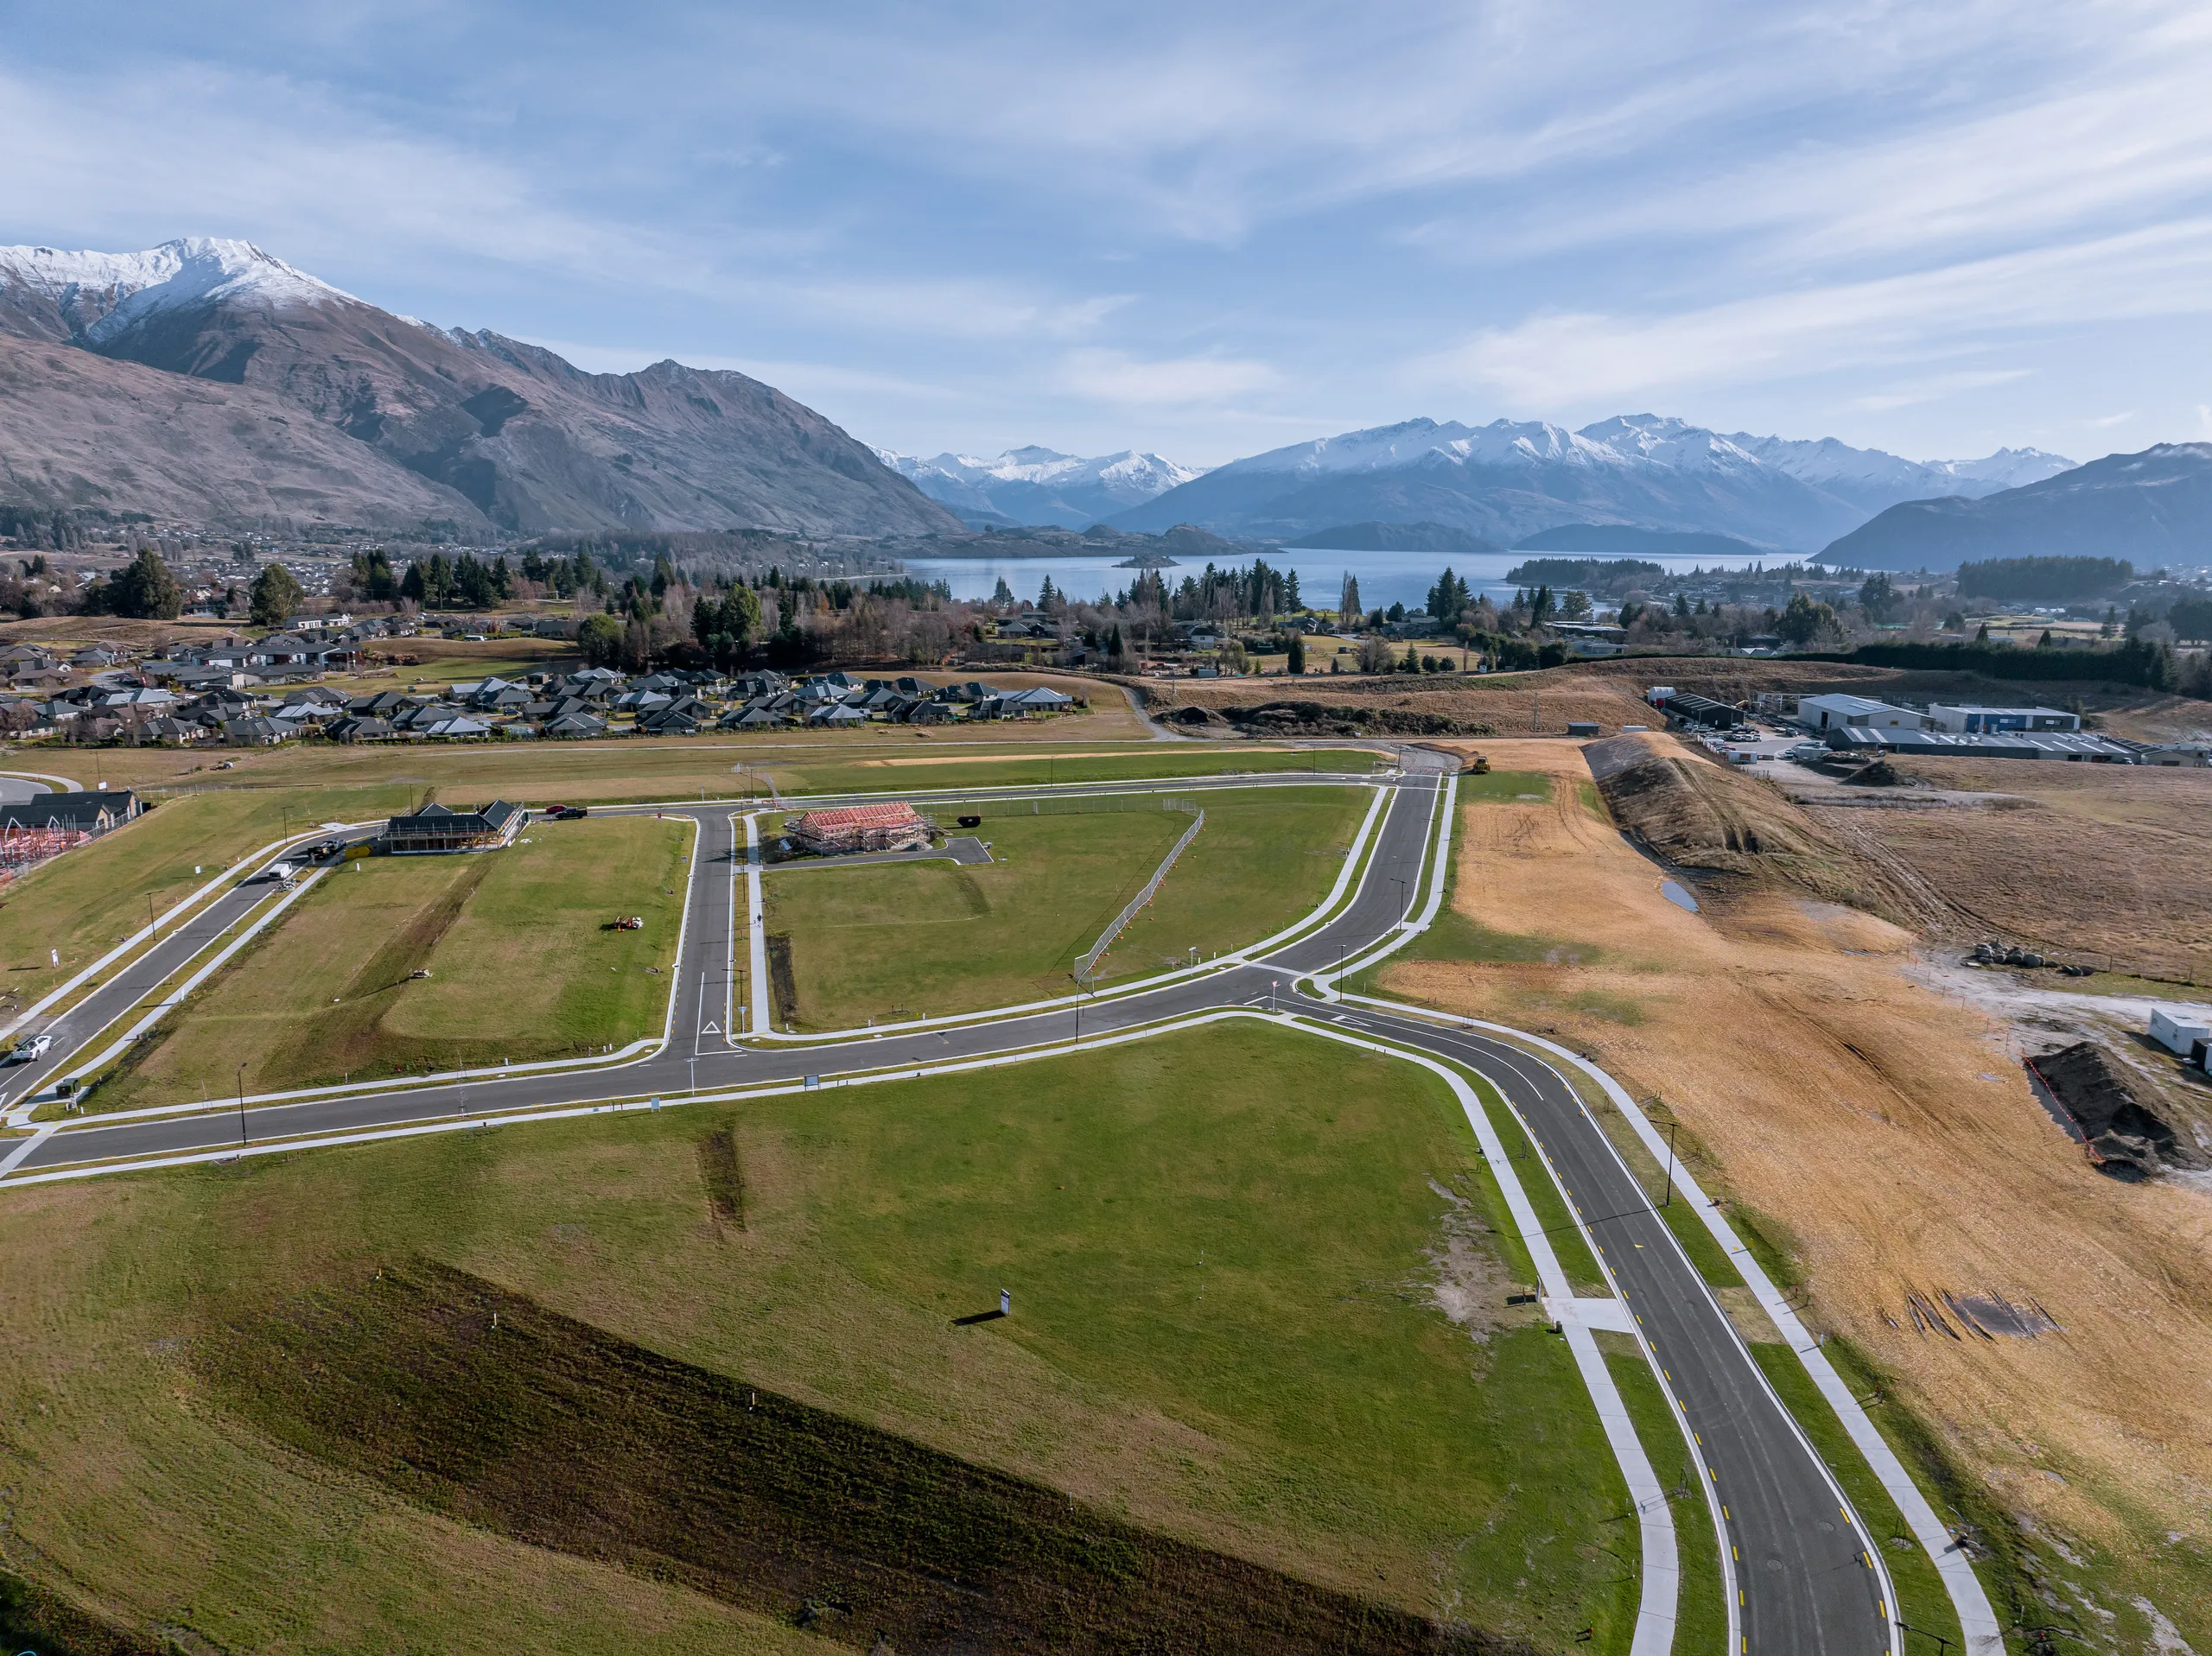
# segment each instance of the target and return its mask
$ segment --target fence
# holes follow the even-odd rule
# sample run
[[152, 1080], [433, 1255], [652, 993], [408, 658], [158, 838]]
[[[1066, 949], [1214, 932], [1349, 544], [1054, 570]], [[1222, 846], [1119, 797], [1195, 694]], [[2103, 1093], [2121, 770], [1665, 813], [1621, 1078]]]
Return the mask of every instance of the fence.
[[1205, 824], [1205, 812], [1189, 801], [1168, 801], [1165, 808], [1194, 810], [1196, 820], [1179, 839], [1143, 888], [1118, 915], [1089, 951], [1077, 961], [1073, 974], [1077, 983], [1088, 982], [1100, 959], [1137, 913], [1149, 903], [1175, 862], [1198, 835]]

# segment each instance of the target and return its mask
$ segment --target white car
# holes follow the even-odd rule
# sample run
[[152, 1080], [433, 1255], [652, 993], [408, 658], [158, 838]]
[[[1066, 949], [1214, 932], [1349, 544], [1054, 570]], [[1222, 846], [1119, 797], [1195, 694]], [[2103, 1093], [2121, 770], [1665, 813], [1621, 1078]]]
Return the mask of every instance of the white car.
[[41, 1033], [29, 1037], [18, 1042], [10, 1055], [10, 1062], [24, 1063], [34, 1063], [44, 1056], [52, 1046], [53, 1039], [52, 1035]]

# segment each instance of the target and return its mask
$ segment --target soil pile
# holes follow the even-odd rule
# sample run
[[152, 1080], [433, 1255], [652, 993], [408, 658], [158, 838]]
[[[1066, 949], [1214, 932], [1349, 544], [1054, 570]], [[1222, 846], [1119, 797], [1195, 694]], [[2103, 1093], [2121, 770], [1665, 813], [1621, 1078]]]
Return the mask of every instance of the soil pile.
[[1590, 745], [1585, 756], [1614, 820], [1632, 840], [1669, 865], [1755, 878], [1784, 879], [1829, 901], [1848, 904], [1900, 922], [1916, 907], [1841, 841], [1823, 830], [1771, 784], [1682, 754], [1666, 752], [1630, 735]]
[[2212, 1164], [2198, 1149], [2178, 1138], [2171, 1126], [2142, 1103], [2112, 1056], [2095, 1043], [2085, 1041], [2042, 1054], [2029, 1062], [2031, 1069], [2075, 1120], [2104, 1172], [2131, 1183], [2170, 1169], [2200, 1170]]
[[1519, 1656], [1530, 1647], [1320, 1586], [1240, 1558], [1166, 1539], [1082, 1505], [1061, 1493], [636, 1346], [456, 1270], [422, 1262], [385, 1271], [375, 1280], [240, 1317], [199, 1342], [198, 1364], [232, 1406], [305, 1455], [368, 1475], [415, 1503], [516, 1539], [683, 1584], [860, 1648], [920, 1653], [1196, 1651], [1322, 1656]]

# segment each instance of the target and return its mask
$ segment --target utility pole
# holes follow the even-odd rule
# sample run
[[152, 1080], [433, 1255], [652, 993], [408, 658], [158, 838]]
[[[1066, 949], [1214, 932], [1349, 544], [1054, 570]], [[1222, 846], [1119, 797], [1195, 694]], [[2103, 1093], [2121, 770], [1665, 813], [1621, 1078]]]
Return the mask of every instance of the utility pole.
[[1676, 1123], [1670, 1121], [1668, 1125], [1668, 1158], [1665, 1175], [1664, 1192], [1662, 1206], [1671, 1206], [1671, 1171], [1675, 1158], [1675, 1144]]
[[154, 895], [149, 891], [148, 895], [150, 942], [157, 944], [159, 940], [157, 921], [156, 915]]
[[1400, 888], [1402, 895], [1402, 912], [1400, 923], [1402, 925], [1409, 914], [1409, 898], [1407, 894], [1408, 882], [1402, 878], [1394, 877], [1394, 883]]
[[245, 1108], [243, 1088], [243, 1077], [247, 1063], [241, 1063], [238, 1067], [238, 1089], [239, 1120], [240, 1142], [242, 1150], [247, 1144], [247, 1134]]

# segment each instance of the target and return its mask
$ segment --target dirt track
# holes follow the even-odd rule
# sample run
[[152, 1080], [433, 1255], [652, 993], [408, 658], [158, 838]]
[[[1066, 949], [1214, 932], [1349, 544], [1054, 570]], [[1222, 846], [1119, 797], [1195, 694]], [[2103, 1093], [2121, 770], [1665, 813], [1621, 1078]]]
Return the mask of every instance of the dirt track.
[[[1906, 1400], [2036, 1532], [2070, 1537], [2073, 1550], [2104, 1549], [2139, 1590], [2201, 1640], [2212, 1602], [2212, 1198], [2169, 1183], [2123, 1186], [2098, 1175], [2036, 1103], [1997, 1024], [1906, 977], [1913, 939], [1885, 922], [1774, 886], [1738, 888], [1692, 915], [1661, 898], [1660, 872], [1562, 784], [1548, 803], [1477, 803], [1464, 813], [1458, 904], [1484, 928], [1602, 949], [1593, 964], [1557, 948], [1534, 963], [1408, 962], [1390, 972], [1390, 986], [1452, 1008], [1555, 1031], [1604, 1063], [1642, 1099], [1658, 1094], [1725, 1169], [1725, 1185], [1792, 1243], [1810, 1278], [1815, 1323], [1847, 1334], [1898, 1375]], [[2001, 1294], [2046, 1306], [2065, 1330], [2040, 1339], [1967, 1343], [1914, 1334], [1906, 1291]], [[1515, 743], [1508, 763], [1576, 782], [1588, 774], [1573, 744]]]

